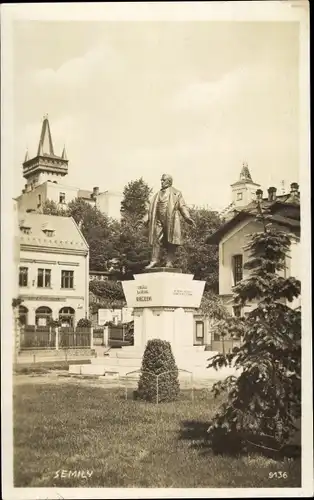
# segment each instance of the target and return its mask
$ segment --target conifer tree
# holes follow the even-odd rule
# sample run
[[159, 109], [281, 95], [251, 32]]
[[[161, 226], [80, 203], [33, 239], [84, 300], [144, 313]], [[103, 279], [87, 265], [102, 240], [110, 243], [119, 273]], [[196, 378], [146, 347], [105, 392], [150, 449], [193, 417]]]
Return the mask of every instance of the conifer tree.
[[263, 221], [263, 231], [253, 234], [247, 247], [249, 258], [245, 266], [250, 272], [249, 276], [234, 287], [234, 303], [243, 307], [246, 303], [254, 303], [256, 307], [241, 319], [243, 327], [243, 342], [240, 348], [235, 348], [231, 354], [219, 354], [210, 359], [209, 367], [218, 368], [232, 364], [241, 372], [238, 377], [230, 376], [212, 386], [216, 396], [226, 392], [227, 398], [212, 421], [208, 430], [213, 449], [219, 452], [239, 452], [249, 445], [280, 450], [295, 430], [295, 425], [301, 414], [301, 309], [294, 309], [289, 305], [300, 293], [300, 282], [293, 277], [285, 277], [283, 272], [291, 243], [291, 237], [287, 232], [276, 230], [261, 213], [258, 219]]

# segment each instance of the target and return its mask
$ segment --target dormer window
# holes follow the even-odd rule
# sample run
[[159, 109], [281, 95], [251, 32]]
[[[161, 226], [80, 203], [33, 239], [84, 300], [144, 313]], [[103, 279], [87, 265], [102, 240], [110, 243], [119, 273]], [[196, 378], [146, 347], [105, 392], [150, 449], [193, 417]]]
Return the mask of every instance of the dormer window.
[[44, 229], [43, 231], [47, 237], [51, 237], [54, 236], [54, 230], [52, 229]]
[[31, 227], [24, 223], [24, 222], [23, 220], [20, 224], [20, 228], [21, 232], [23, 232], [25, 234], [30, 234], [31, 232]]

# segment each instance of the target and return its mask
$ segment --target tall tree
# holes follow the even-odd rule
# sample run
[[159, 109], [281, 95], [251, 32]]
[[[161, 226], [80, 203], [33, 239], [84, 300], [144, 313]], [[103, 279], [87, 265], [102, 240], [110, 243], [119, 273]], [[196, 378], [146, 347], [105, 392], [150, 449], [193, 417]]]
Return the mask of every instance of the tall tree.
[[117, 244], [119, 254], [116, 260], [116, 265], [124, 279], [132, 279], [134, 274], [142, 270], [149, 261], [150, 259], [151, 250], [148, 243], [148, 232], [146, 227], [142, 223], [134, 221], [130, 216], [128, 218], [121, 220], [120, 233]]
[[66, 210], [66, 209], [61, 208], [52, 200], [46, 200], [43, 204], [41, 209], [42, 213], [48, 215], [65, 216], [67, 215]]
[[240, 375], [236, 377], [231, 376], [213, 386], [216, 395], [223, 393], [227, 393], [227, 400], [214, 418], [209, 429], [209, 434], [213, 447], [218, 451], [239, 451], [249, 444], [276, 449], [280, 449], [287, 441], [295, 429], [295, 424], [301, 413], [301, 312], [290, 307], [289, 303], [300, 294], [300, 282], [293, 277], [286, 278], [281, 275], [285, 267], [285, 260], [291, 245], [290, 235], [283, 231], [279, 231], [265, 223], [263, 231], [252, 235], [247, 247], [250, 257], [245, 267], [251, 271], [249, 276], [234, 287], [234, 304], [242, 306], [253, 302], [257, 306], [241, 320], [243, 324], [243, 342], [240, 348], [235, 348], [232, 354], [214, 356], [210, 361], [209, 367], [219, 368], [233, 363], [240, 371]]
[[67, 215], [73, 217], [83, 234], [89, 246], [90, 254], [90, 269], [97, 270], [109, 270], [111, 266], [111, 262], [117, 255], [116, 243], [117, 237], [117, 230], [119, 233], [119, 224], [115, 221], [110, 219], [99, 210], [88, 203], [81, 199], [75, 199], [68, 204], [67, 211]]
[[147, 213], [151, 191], [147, 183], [141, 178], [134, 181], [130, 181], [125, 187], [123, 193], [123, 199], [121, 203], [121, 218], [119, 235], [117, 233], [116, 243], [117, 257], [115, 261], [115, 267], [119, 270], [120, 274], [123, 279], [132, 279], [134, 274], [142, 269], [149, 262], [150, 256], [150, 249], [148, 245], [148, 232], [143, 222], [144, 217]]
[[195, 279], [206, 280], [206, 289], [218, 292], [218, 271], [219, 267], [218, 258], [218, 247], [206, 244], [205, 240], [208, 235], [217, 229], [222, 224], [222, 220], [217, 212], [201, 208], [195, 208], [190, 210], [191, 215], [195, 223], [194, 227], [183, 223], [183, 243], [178, 252], [176, 261], [176, 265], [182, 268], [183, 272], [190, 272], [194, 274]]
[[123, 194], [123, 199], [121, 203], [121, 212], [122, 218], [128, 218], [130, 217], [134, 220], [138, 221], [142, 220], [145, 215], [146, 214], [150, 196], [152, 191], [144, 180], [141, 178], [135, 181], [131, 181], [124, 187]]

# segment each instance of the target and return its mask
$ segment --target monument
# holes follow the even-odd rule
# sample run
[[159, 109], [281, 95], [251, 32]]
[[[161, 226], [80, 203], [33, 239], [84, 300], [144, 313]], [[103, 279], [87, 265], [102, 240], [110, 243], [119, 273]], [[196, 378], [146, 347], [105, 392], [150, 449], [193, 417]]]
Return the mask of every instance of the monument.
[[[146, 219], [149, 231], [149, 241], [152, 247], [151, 261], [142, 272], [134, 275], [134, 280], [124, 281], [122, 284], [128, 307], [133, 308], [134, 320], [134, 346], [123, 346], [122, 349], [108, 349], [104, 356], [91, 359], [91, 364], [86, 365], [70, 365], [69, 369], [71, 373], [116, 377], [137, 373], [138, 375], [147, 341], [151, 339], [162, 339], [170, 342], [178, 368], [192, 372], [194, 377], [207, 379], [210, 375], [207, 368], [209, 354], [205, 351], [204, 346], [194, 346], [194, 312], [199, 308], [204, 289], [205, 282], [194, 280], [192, 274], [182, 273], [181, 269], [174, 268], [174, 260], [176, 249], [182, 244], [181, 227], [181, 217], [189, 224], [194, 224], [181, 192], [172, 186], [172, 177], [164, 174], [161, 179], [161, 189], [152, 198]], [[160, 266], [161, 250], [163, 246], [166, 251], [166, 263], [164, 267]], [[179, 376], [182, 380], [191, 375], [181, 371]], [[212, 369], [212, 377], [217, 380], [217, 372]], [[223, 378], [230, 373], [222, 372]]]
[[[199, 308], [204, 288], [205, 282], [194, 280], [192, 274], [185, 274], [173, 266], [176, 249], [182, 244], [181, 225], [181, 217], [190, 225], [196, 224], [191, 217], [181, 192], [172, 186], [173, 181], [170, 175], [164, 174], [161, 178], [161, 189], [153, 197], [149, 207], [147, 220], [149, 233], [149, 242], [152, 247], [151, 261], [141, 273], [134, 275], [134, 280], [121, 282], [128, 306], [134, 309], [134, 348], [138, 353], [143, 352], [148, 340], [158, 338], [169, 341], [178, 364], [185, 357], [188, 349], [193, 349], [194, 327], [193, 312]], [[159, 267], [162, 246], [166, 251], [166, 267]]]
[[166, 250], [166, 267], [169, 268], [173, 267], [173, 261], [175, 256], [175, 252], [178, 246], [182, 244], [180, 215], [184, 218], [187, 223], [191, 225], [195, 224], [189, 213], [181, 192], [172, 186], [173, 180], [171, 176], [167, 174], [163, 174], [161, 178], [161, 190], [155, 194], [151, 202], [148, 213], [149, 242], [152, 246], [152, 256], [150, 264], [145, 269], [153, 269], [159, 261], [162, 245]]

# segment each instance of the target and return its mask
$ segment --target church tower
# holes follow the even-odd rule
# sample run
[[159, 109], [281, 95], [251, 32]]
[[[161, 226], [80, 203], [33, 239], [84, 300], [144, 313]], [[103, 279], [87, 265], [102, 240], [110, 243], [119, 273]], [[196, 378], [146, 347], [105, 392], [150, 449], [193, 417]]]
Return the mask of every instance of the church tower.
[[27, 151], [23, 165], [23, 175], [27, 182], [25, 189], [26, 193], [30, 191], [40, 184], [49, 180], [53, 182], [57, 182], [68, 173], [68, 160], [66, 154], [65, 148], [64, 148], [61, 156], [55, 155], [53, 145], [48, 117], [46, 114], [43, 119], [42, 128], [38, 147], [37, 154], [34, 158], [30, 159]]
[[231, 185], [232, 193], [232, 205], [233, 209], [239, 209], [243, 208], [251, 202], [255, 198], [256, 190], [261, 186], [253, 182], [247, 163], [243, 163], [242, 169], [240, 175], [239, 180]]

